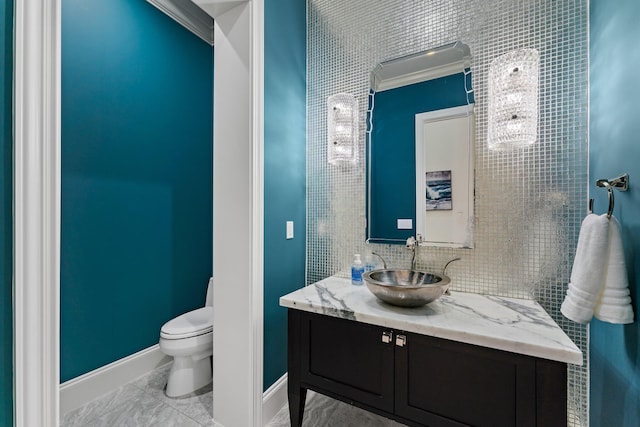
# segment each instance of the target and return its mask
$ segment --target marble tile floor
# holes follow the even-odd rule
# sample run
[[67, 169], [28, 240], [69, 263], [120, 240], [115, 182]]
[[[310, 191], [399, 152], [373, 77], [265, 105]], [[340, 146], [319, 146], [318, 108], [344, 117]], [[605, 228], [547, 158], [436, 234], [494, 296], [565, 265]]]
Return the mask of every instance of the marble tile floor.
[[[348, 404], [341, 402], [320, 394], [308, 392], [305, 407], [302, 426], [305, 427], [400, 427], [404, 425]], [[290, 422], [287, 404], [285, 405], [265, 427], [290, 427]]]
[[[172, 363], [168, 363], [108, 394], [92, 401], [82, 407], [63, 415], [59, 427], [112, 427], [116, 426], [147, 427], [183, 427], [216, 426], [212, 420], [213, 402], [211, 385], [193, 394], [181, 399], [170, 399], [164, 393], [166, 378]], [[303, 423], [303, 427], [399, 427], [404, 425], [355, 407], [316, 393], [308, 392]], [[267, 425], [267, 427], [290, 427], [288, 408], [286, 404]]]
[[166, 378], [172, 363], [168, 363], [108, 394], [92, 401], [82, 407], [63, 415], [60, 423], [60, 427], [109, 427], [120, 426], [143, 427], [171, 427], [175, 426], [184, 427], [215, 426], [212, 419], [213, 403], [211, 385], [183, 398], [177, 399], [168, 398], [164, 393]]

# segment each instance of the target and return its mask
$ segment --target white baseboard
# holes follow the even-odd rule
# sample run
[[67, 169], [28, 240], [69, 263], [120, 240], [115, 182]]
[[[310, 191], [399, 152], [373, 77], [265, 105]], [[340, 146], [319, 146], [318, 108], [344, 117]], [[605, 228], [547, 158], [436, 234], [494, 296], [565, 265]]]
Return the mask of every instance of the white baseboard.
[[61, 416], [84, 405], [90, 401], [114, 390], [158, 367], [170, 362], [172, 358], [162, 353], [158, 344], [148, 348], [63, 383], [60, 386], [60, 412]]
[[263, 393], [263, 426], [269, 423], [273, 418], [287, 403], [287, 373], [286, 373], [281, 377]]

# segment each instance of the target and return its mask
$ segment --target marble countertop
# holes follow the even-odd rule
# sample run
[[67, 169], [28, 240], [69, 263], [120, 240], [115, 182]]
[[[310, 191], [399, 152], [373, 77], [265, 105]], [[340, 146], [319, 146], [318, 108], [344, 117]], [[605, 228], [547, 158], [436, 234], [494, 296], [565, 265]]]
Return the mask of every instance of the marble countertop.
[[392, 306], [378, 300], [365, 286], [352, 285], [348, 279], [331, 277], [281, 297], [280, 305], [289, 308], [343, 318], [420, 334], [573, 364], [582, 366], [583, 360], [582, 353], [564, 332], [536, 301], [452, 291], [450, 296], [446, 295], [428, 305], [417, 308], [405, 308]]

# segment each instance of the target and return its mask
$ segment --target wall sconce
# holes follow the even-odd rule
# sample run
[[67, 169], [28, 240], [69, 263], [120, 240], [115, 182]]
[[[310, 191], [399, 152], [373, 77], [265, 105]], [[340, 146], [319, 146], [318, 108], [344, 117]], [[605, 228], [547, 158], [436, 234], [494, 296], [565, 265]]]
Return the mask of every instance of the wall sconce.
[[357, 161], [358, 149], [358, 102], [355, 96], [347, 93], [339, 93], [328, 98], [327, 105], [328, 149], [328, 162], [335, 165], [349, 162], [354, 163]]
[[488, 149], [499, 151], [506, 151], [531, 145], [537, 140], [538, 108], [539, 52], [535, 49], [519, 49], [501, 56], [493, 60], [489, 68], [488, 97]]

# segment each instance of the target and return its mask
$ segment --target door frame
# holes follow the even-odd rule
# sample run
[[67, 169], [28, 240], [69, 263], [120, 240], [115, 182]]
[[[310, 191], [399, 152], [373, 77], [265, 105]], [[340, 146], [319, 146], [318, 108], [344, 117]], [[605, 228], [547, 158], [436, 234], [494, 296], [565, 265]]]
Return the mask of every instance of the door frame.
[[[61, 179], [61, 0], [15, 0], [14, 17], [15, 26], [14, 97], [14, 274], [13, 281], [14, 303], [14, 426], [59, 426], [60, 338], [60, 251]], [[246, 38], [244, 46], [249, 46], [248, 60], [250, 97], [238, 101], [247, 112], [245, 119], [250, 130], [242, 149], [252, 154], [242, 158], [242, 168], [251, 172], [245, 188], [249, 189], [241, 217], [248, 223], [231, 225], [249, 227], [251, 231], [243, 237], [250, 242], [249, 259], [238, 259], [251, 279], [236, 287], [250, 297], [244, 304], [245, 329], [237, 331], [247, 349], [243, 365], [223, 366], [236, 349], [218, 346], [219, 358], [213, 372], [239, 373], [251, 384], [239, 393], [244, 397], [234, 405], [254, 427], [262, 425], [263, 327], [263, 144], [263, 38], [264, 0], [235, 1], [207, 0], [203, 3], [214, 4], [220, 18], [243, 3], [250, 4], [249, 17], [238, 35], [232, 21], [220, 34], [228, 32], [241, 39]], [[226, 74], [234, 76], [233, 67], [240, 67], [242, 72], [247, 73], [247, 62], [230, 60]], [[240, 310], [230, 318], [216, 318], [220, 325], [229, 324], [238, 318]], [[214, 309], [228, 305], [227, 300], [214, 299]], [[228, 105], [214, 105], [214, 112], [229, 109]], [[230, 401], [220, 394], [215, 402]], [[221, 288], [230, 289], [236, 282], [230, 282]], [[228, 206], [228, 210], [238, 213], [236, 207]], [[224, 181], [224, 176], [217, 174], [215, 179]]]
[[60, 315], [59, 311], [60, 227], [60, 89], [61, 83], [60, 74], [61, 0], [15, 0], [14, 12], [15, 34], [14, 59], [14, 242], [14, 274], [13, 281], [14, 303], [14, 426], [57, 426], [59, 417], [59, 335]]

